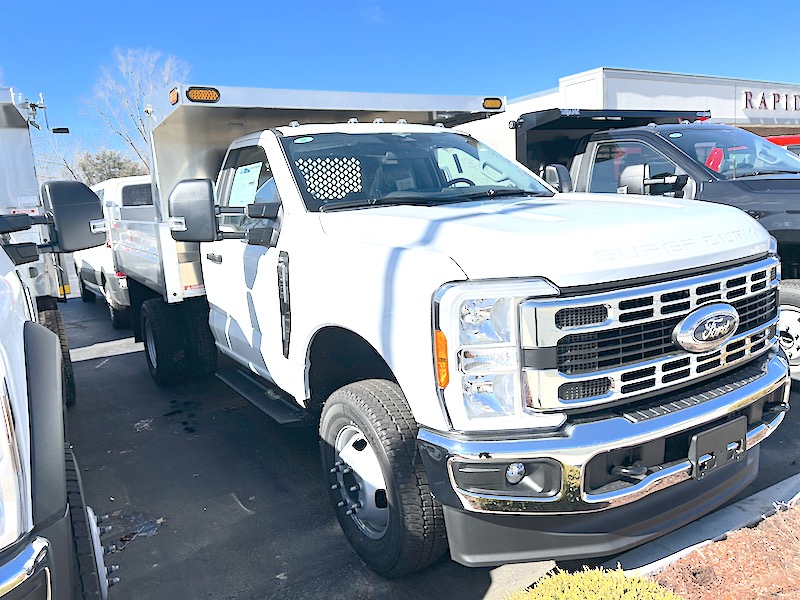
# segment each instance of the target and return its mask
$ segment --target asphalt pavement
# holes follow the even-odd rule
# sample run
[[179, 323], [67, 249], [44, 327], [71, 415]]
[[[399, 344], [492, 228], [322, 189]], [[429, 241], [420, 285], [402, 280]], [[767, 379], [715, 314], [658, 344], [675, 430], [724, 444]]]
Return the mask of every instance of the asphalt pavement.
[[[110, 590], [110, 600], [179, 600], [187, 598], [240, 599], [302, 599], [443, 598], [501, 600], [508, 592], [526, 588], [556, 565], [552, 561], [487, 568], [467, 568], [450, 561], [447, 555], [424, 572], [399, 581], [386, 581], [370, 571], [353, 552], [340, 529], [324, 488], [315, 429], [283, 428], [215, 378], [160, 389], [149, 376], [141, 344], [133, 343], [131, 330], [113, 331], [104, 302], [84, 303], [74, 297], [60, 307], [66, 324], [76, 378], [77, 402], [67, 413], [68, 434], [80, 465], [88, 504], [99, 514], [110, 514], [110, 530], [103, 537], [103, 544], [117, 547], [105, 560], [120, 565], [120, 582]], [[760, 475], [731, 504], [799, 473], [796, 457], [800, 456], [800, 417], [797, 409], [789, 412], [782, 426], [762, 446]]]

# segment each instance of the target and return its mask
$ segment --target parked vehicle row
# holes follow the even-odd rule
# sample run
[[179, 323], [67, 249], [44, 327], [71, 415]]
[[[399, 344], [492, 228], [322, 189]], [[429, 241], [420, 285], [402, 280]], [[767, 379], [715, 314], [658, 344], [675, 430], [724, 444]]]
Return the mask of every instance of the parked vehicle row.
[[[9, 88], [0, 88], [0, 241], [0, 429], [0, 594], [4, 598], [105, 599], [110, 581], [103, 557], [98, 519], [84, 501], [80, 470], [65, 434], [64, 407], [74, 402], [74, 385], [66, 336], [48, 275], [60, 263], [59, 256], [97, 243], [88, 221], [100, 217], [99, 207], [72, 182], [45, 184], [40, 197], [36, 182], [28, 126], [36, 118], [29, 102], [16, 102]], [[72, 203], [65, 212], [57, 198], [68, 195]], [[74, 218], [81, 225], [63, 228], [64, 220]]]
[[[146, 99], [154, 207], [148, 216], [105, 213], [115, 272], [125, 273], [134, 337], [144, 342], [149, 372], [161, 386], [213, 374], [283, 424], [312, 424], [319, 428], [321, 457], [332, 505], [353, 548], [372, 569], [389, 578], [423, 569], [448, 549], [454, 561], [473, 566], [545, 559], [581, 558], [618, 552], [688, 523], [732, 497], [754, 479], [761, 444], [780, 424], [788, 407], [788, 362], [778, 343], [779, 244], [751, 215], [720, 203], [614, 194], [560, 193], [524, 166], [461, 131], [503, 110], [503, 98], [429, 97], [178, 86]], [[648, 173], [643, 168], [640, 189], [690, 184], [682, 173]], [[217, 350], [232, 358], [238, 368], [217, 373]]]

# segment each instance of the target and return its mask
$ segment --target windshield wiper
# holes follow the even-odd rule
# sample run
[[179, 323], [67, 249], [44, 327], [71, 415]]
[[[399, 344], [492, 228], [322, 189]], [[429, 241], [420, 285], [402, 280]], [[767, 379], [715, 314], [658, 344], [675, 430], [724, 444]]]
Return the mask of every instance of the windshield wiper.
[[504, 196], [515, 196], [538, 197], [552, 197], [551, 193], [547, 191], [538, 191], [524, 190], [517, 188], [512, 188], [502, 187], [497, 189], [492, 188], [492, 189], [469, 193], [461, 194], [462, 197], [471, 199], [480, 198], [494, 198]]
[[800, 171], [794, 170], [754, 170], [756, 171], [749, 172], [742, 174], [736, 174], [736, 178], [750, 177], [755, 176], [765, 175], [782, 174], [800, 174]]
[[367, 200], [341, 202], [322, 205], [319, 209], [320, 212], [333, 212], [341, 210], [373, 208], [391, 206], [433, 206], [463, 201], [462, 198], [449, 199], [424, 197], [387, 197], [383, 198], [375, 198]]

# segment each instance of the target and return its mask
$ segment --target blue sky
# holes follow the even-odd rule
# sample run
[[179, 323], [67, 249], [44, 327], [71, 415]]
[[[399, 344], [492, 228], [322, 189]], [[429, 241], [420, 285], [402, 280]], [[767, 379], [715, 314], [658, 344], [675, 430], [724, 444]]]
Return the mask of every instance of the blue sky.
[[769, 32], [791, 31], [787, 25], [800, 23], [800, 2], [764, 3], [736, 0], [719, 3], [673, 0], [543, 2], [508, 0], [493, 2], [414, 0], [387, 2], [373, 0], [284, 2], [169, 1], [132, 2], [84, 0], [45, 0], [33, 4], [0, 0], [0, 84], [21, 90], [32, 99], [44, 93], [51, 125], [65, 125], [77, 136], [103, 131], [88, 107], [102, 65], [113, 66], [114, 48], [148, 48], [183, 59], [191, 66], [191, 83], [303, 89], [409, 93], [503, 95], [512, 98], [556, 87], [559, 77], [602, 66], [643, 69], [800, 83], [800, 68], [794, 42]]

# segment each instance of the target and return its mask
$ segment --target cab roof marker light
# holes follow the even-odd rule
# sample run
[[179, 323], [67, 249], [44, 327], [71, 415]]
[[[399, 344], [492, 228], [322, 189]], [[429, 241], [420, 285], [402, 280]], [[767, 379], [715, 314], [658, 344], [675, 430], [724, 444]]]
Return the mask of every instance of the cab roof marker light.
[[487, 110], [495, 110], [503, 108], [503, 100], [498, 97], [488, 97], [483, 100], [483, 108]]
[[179, 95], [178, 88], [173, 88], [169, 93], [169, 97], [171, 105], [176, 105], [179, 99]]
[[384, 123], [384, 119], [378, 117], [373, 120], [373, 124], [382, 124]]
[[404, 118], [399, 118], [396, 123], [399, 124], [406, 124], [409, 122]]
[[356, 124], [359, 122], [357, 118], [353, 117], [352, 117], [348, 119], [347, 123], [350, 124]]
[[186, 90], [186, 96], [189, 101], [200, 103], [215, 103], [219, 101], [220, 97], [220, 92], [216, 88], [206, 87], [191, 87]]

